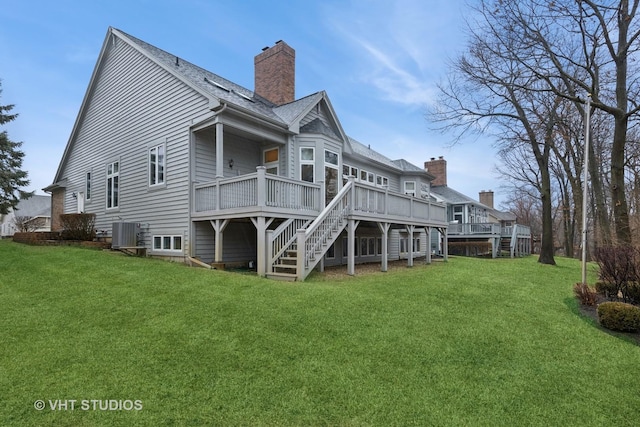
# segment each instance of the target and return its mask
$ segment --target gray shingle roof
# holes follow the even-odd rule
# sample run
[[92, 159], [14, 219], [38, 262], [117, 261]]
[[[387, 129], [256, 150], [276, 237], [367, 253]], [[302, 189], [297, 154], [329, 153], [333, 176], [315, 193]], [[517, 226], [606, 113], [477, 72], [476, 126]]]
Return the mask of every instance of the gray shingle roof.
[[[234, 104], [284, 125], [291, 125], [295, 120], [299, 120], [301, 114], [321, 100], [325, 92], [317, 92], [284, 105], [278, 106], [257, 95], [252, 91], [220, 76], [204, 69], [139, 39], [123, 31], [114, 28], [113, 30], [126, 38], [157, 61], [181, 76], [204, 93]], [[406, 172], [425, 172], [424, 170], [403, 159], [392, 160], [359, 142], [352, 138], [348, 138], [354, 153], [394, 169]], [[320, 130], [324, 133], [327, 129], [320, 129], [312, 128], [316, 131]], [[335, 132], [331, 131], [330, 135], [336, 137]]]
[[176, 56], [143, 41], [120, 30], [114, 30], [120, 33], [160, 63], [177, 73], [204, 92], [211, 95], [267, 117], [274, 121], [285, 124], [281, 117], [274, 112], [275, 105], [263, 98], [254, 94], [254, 92]]
[[34, 195], [27, 199], [20, 200], [13, 213], [17, 216], [40, 217], [50, 217], [51, 211], [51, 197], [43, 195]]
[[492, 215], [501, 220], [506, 221], [516, 221], [516, 215], [510, 212], [506, 212], [500, 211], [485, 205], [476, 200], [457, 191], [445, 185], [431, 186], [431, 192], [437, 195], [448, 204], [472, 204], [485, 207]]
[[[400, 162], [391, 160], [387, 157], [354, 139], [349, 136], [349, 142], [354, 154], [356, 154], [363, 157], [377, 162], [381, 164], [397, 170], [404, 171], [408, 169], [403, 169], [409, 165], [411, 165], [406, 161]], [[412, 164], [413, 168], [418, 168], [413, 165]]]

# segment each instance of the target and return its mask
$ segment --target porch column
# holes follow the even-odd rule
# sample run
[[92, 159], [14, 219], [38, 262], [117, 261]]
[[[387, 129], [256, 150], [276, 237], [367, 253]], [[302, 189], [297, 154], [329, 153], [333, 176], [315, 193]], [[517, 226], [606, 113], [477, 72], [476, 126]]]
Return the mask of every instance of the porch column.
[[415, 230], [415, 226], [411, 225], [407, 225], [406, 228], [407, 231], [409, 236], [408, 247], [408, 267], [413, 267], [413, 234]]
[[223, 127], [223, 123], [216, 123], [216, 178], [221, 178], [225, 176], [223, 171], [224, 165], [224, 152], [223, 148], [224, 146]]
[[442, 236], [443, 234], [443, 256], [444, 261], [447, 261], [448, 259], [448, 228], [444, 228], [443, 231]]
[[381, 263], [381, 272], [388, 272], [388, 232], [390, 227], [390, 223], [377, 223], [380, 230], [382, 234], [382, 240], [381, 238], [382, 246], [381, 251], [382, 253], [381, 258], [382, 256]]
[[431, 256], [431, 232], [432, 228], [430, 227], [425, 227], [426, 237], [427, 235], [427, 241], [426, 258], [425, 260], [426, 264], [431, 264], [432, 261]]
[[348, 246], [348, 264], [347, 262], [348, 270], [348, 275], [355, 275], [355, 230], [359, 224], [359, 220], [357, 223], [354, 219], [349, 219], [347, 227], [347, 234], [348, 238], [347, 242]]
[[264, 217], [251, 217], [252, 222], [256, 228], [257, 232], [257, 239], [256, 268], [258, 276], [263, 277], [266, 275], [267, 269], [266, 233], [268, 227], [273, 222], [273, 218], [268, 220]]
[[222, 262], [223, 250], [223, 234], [224, 230], [228, 224], [229, 220], [216, 219], [210, 221], [215, 233], [214, 258], [214, 262], [218, 263]]

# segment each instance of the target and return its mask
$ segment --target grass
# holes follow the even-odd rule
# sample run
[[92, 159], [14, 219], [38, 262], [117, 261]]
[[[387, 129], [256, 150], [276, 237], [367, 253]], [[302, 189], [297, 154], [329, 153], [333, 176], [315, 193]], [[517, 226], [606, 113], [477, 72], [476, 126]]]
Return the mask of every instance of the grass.
[[[252, 276], [189, 268], [182, 265], [85, 249], [32, 247], [0, 240], [0, 424], [16, 426], [179, 425], [343, 425], [350, 426], [373, 425], [635, 425], [640, 415], [640, 383], [637, 379], [640, 346], [602, 332], [591, 320], [581, 317], [571, 289], [580, 276], [580, 262], [560, 258], [556, 267], [541, 265], [533, 258], [502, 260], [453, 258], [448, 262], [327, 282], [320, 274], [301, 284], [281, 283]], [[81, 400], [140, 400], [142, 410], [82, 410]], [[56, 400], [78, 400], [74, 410], [50, 410]], [[45, 410], [34, 410], [35, 400], [45, 400]]]

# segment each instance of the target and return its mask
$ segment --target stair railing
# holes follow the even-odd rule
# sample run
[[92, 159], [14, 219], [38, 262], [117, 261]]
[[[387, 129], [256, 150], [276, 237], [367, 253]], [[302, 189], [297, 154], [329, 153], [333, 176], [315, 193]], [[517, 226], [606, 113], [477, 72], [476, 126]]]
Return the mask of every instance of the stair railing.
[[325, 208], [315, 220], [305, 229], [301, 229], [297, 231], [297, 280], [303, 281], [321, 259], [345, 227], [347, 223], [347, 217], [350, 212], [350, 197], [353, 190], [354, 182], [353, 176], [348, 181], [329, 204]]
[[267, 265], [270, 271], [274, 272], [274, 267], [278, 262], [279, 260], [296, 241], [297, 237], [296, 232], [300, 229], [305, 229], [312, 220], [296, 218], [290, 218], [281, 224], [274, 230], [267, 230], [267, 248], [268, 252]]

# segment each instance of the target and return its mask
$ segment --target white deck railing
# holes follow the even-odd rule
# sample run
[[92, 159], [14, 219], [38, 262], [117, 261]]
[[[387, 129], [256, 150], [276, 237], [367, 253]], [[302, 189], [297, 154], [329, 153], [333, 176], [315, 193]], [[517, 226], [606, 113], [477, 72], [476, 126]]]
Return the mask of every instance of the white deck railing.
[[395, 193], [390, 193], [388, 189], [380, 188], [356, 182], [354, 182], [353, 207], [354, 212], [368, 213], [378, 215], [391, 216], [416, 219], [421, 220], [429, 220], [442, 222], [446, 221], [446, 209], [445, 205], [427, 200], [420, 199], [412, 196]]
[[495, 223], [461, 223], [463, 224], [450, 223], [448, 226], [448, 236], [461, 235], [465, 236], [470, 235], [487, 235], [507, 237], [512, 237], [514, 234], [518, 237], [530, 237], [530, 227], [516, 224], [515, 226], [503, 227], [499, 224]]
[[229, 178], [220, 178], [212, 182], [198, 184], [194, 186], [195, 199], [194, 212], [203, 212], [252, 207], [265, 206], [303, 211], [311, 211], [320, 212], [323, 208], [324, 199], [321, 195], [321, 185], [295, 180], [266, 173], [266, 168], [258, 167], [255, 173]]

